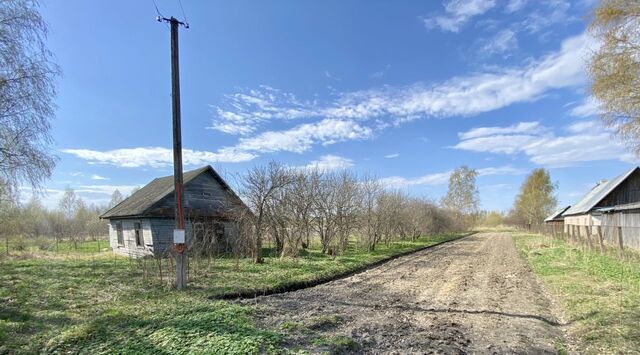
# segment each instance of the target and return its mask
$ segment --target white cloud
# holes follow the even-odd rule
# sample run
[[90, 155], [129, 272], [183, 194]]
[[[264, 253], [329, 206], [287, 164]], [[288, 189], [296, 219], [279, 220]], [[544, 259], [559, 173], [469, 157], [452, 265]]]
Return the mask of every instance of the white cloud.
[[544, 132], [546, 130], [539, 122], [535, 121], [533, 122], [522, 122], [506, 127], [486, 127], [474, 128], [466, 132], [462, 132], [458, 134], [459, 138], [462, 140], [486, 136], [490, 136], [500, 134], [525, 133], [530, 134], [535, 134]]
[[[380, 182], [384, 185], [391, 188], [397, 188], [415, 186], [421, 186], [440, 185], [447, 184], [452, 171], [445, 171], [447, 172], [429, 174], [414, 178], [407, 178], [398, 176], [394, 176], [380, 179]], [[492, 167], [476, 169], [478, 176], [501, 175], [517, 175], [526, 174], [526, 170], [514, 168], [509, 166], [505, 166], [501, 167]]]
[[513, 51], [518, 48], [518, 42], [515, 30], [506, 29], [499, 32], [491, 38], [480, 43], [483, 43], [480, 49], [480, 54], [485, 55], [500, 54]]
[[395, 153], [393, 154], [384, 155], [386, 156], [384, 157], [388, 159], [395, 158], [399, 157], [399, 154]]
[[99, 175], [95, 174], [94, 173], [91, 177], [92, 180], [109, 180], [109, 178], [103, 177]]
[[228, 149], [239, 152], [257, 152], [261, 153], [282, 151], [286, 151], [300, 153], [307, 151], [315, 144], [329, 145], [339, 142], [351, 140], [360, 140], [372, 137], [373, 133], [372, 129], [361, 125], [353, 121], [338, 119], [325, 119], [315, 123], [302, 124], [287, 130], [277, 131], [268, 131], [251, 138], [241, 138], [237, 145]]
[[[314, 123], [302, 124], [287, 130], [264, 132], [256, 136], [248, 138], [241, 138], [236, 146], [223, 147], [216, 152], [198, 151], [183, 148], [183, 165], [202, 165], [223, 162], [242, 162], [251, 160], [261, 153], [267, 153], [283, 151], [301, 153], [310, 150], [315, 144], [328, 145], [343, 141], [367, 139], [373, 136], [373, 130], [352, 121], [335, 119], [327, 119]], [[105, 164], [133, 168], [146, 166], [156, 168], [171, 166], [173, 162], [173, 151], [167, 148], [159, 147], [138, 147], [101, 151], [82, 149], [64, 149], [62, 152], [74, 155], [87, 161], [91, 164]]]
[[321, 157], [317, 160], [312, 161], [308, 164], [304, 166], [298, 167], [298, 169], [317, 169], [323, 171], [330, 171], [337, 170], [346, 169], [354, 165], [353, 160], [335, 155], [328, 154]]
[[486, 168], [476, 169], [478, 176], [501, 175], [519, 175], [526, 174], [528, 171], [524, 169], [515, 168], [510, 166], [504, 166], [500, 167], [490, 167]]
[[599, 103], [595, 100], [591, 98], [587, 98], [579, 104], [571, 109], [569, 112], [570, 115], [576, 117], [589, 117], [598, 115], [600, 112], [600, 107]]
[[[259, 89], [225, 96], [225, 105], [214, 107], [217, 117], [211, 128], [226, 132], [246, 135], [253, 134], [263, 123], [274, 120], [320, 119], [316, 122], [300, 124], [280, 131], [268, 131], [240, 138], [237, 144], [221, 148], [214, 152], [183, 149], [184, 165], [200, 165], [218, 162], [241, 162], [250, 160], [264, 153], [283, 151], [300, 153], [308, 151], [315, 145], [327, 145], [345, 141], [373, 138], [375, 131], [414, 120], [421, 117], [438, 117], [469, 116], [502, 108], [515, 103], [536, 100], [550, 90], [576, 86], [585, 83], [585, 76], [581, 64], [590, 41], [586, 34], [565, 39], [560, 50], [519, 68], [509, 68], [466, 76], [455, 77], [439, 84], [427, 85], [421, 83], [399, 88], [389, 87], [338, 94], [336, 99], [328, 104], [301, 100], [293, 95], [263, 85]], [[161, 147], [138, 147], [101, 151], [86, 149], [65, 149], [64, 152], [86, 160], [93, 164], [107, 164], [125, 167], [166, 167], [172, 164], [172, 150]]]
[[[610, 132], [594, 121], [575, 123], [567, 127], [568, 135], [558, 136], [552, 133], [536, 134], [496, 134], [488, 136], [464, 138], [453, 148], [478, 152], [513, 154], [523, 153], [528, 156], [531, 161], [536, 164], [555, 167], [570, 166], [576, 165], [582, 162], [605, 160], [618, 160], [626, 162], [637, 162], [636, 158], [626, 149], [622, 143], [612, 139]], [[468, 132], [460, 133], [460, 137], [465, 137]]]
[[260, 86], [259, 89], [251, 90], [235, 94], [225, 95], [222, 106], [212, 106], [218, 119], [213, 122], [212, 126], [207, 128], [213, 129], [230, 134], [237, 134], [244, 135], [252, 133], [256, 130], [260, 123], [275, 119], [282, 119], [287, 120], [308, 117], [317, 115], [314, 111], [314, 103], [297, 99], [293, 94], [286, 93], [268, 86]]
[[524, 22], [524, 29], [531, 33], [539, 32], [552, 25], [559, 23], [567, 23], [576, 20], [576, 17], [570, 15], [569, 10], [571, 6], [571, 3], [565, 0], [547, 0], [543, 1], [540, 1], [538, 9], [530, 13]]
[[577, 86], [585, 83], [585, 73], [583, 69], [583, 61], [588, 52], [591, 41], [586, 34], [565, 39], [560, 50], [518, 68], [508, 68], [453, 78], [438, 84], [427, 85], [420, 83], [404, 87], [389, 87], [338, 94], [336, 99], [326, 104], [299, 100], [292, 94], [283, 93], [268, 87], [263, 87], [259, 90], [251, 90], [249, 95], [244, 93], [225, 96], [232, 101], [224, 103], [225, 108], [216, 107], [218, 114], [212, 128], [227, 132], [248, 134], [255, 131], [261, 124], [270, 120], [321, 119], [356, 120], [361, 123], [375, 121], [372, 127], [382, 128], [428, 116], [435, 117], [468, 116], [499, 109], [516, 103], [536, 100], [550, 90]]
[[[104, 151], [100, 151], [87, 149], [65, 149], [61, 152], [74, 155], [82, 159], [89, 161], [90, 164], [102, 164], [133, 168], [146, 166], [156, 168], [171, 166], [173, 163], [173, 150], [161, 147], [138, 147], [136, 148], [127, 148]], [[197, 151], [187, 149], [183, 149], [183, 161], [184, 165], [201, 165], [219, 162], [238, 162], [252, 160], [256, 155], [247, 152], [237, 151], [223, 148], [219, 152]]]
[[380, 182], [384, 185], [388, 187], [394, 188], [414, 186], [425, 185], [438, 185], [447, 184], [451, 171], [446, 172], [425, 175], [415, 178], [406, 178], [398, 176], [394, 176], [381, 179], [380, 178]]
[[462, 26], [468, 22], [472, 18], [485, 13], [496, 5], [496, 0], [450, 0], [444, 5], [446, 14], [423, 19], [425, 26], [429, 29], [439, 27], [442, 31], [459, 32]]
[[509, 1], [506, 7], [507, 12], [512, 13], [518, 11], [524, 7], [527, 4], [528, 0], [509, 0]]

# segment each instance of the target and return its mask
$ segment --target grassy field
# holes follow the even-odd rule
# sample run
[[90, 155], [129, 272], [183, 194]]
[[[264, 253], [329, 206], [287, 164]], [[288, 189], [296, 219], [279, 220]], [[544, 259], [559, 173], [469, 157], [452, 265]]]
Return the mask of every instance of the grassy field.
[[374, 253], [367, 253], [352, 244], [347, 252], [333, 259], [315, 250], [310, 250], [297, 260], [267, 257], [264, 264], [256, 265], [246, 258], [239, 260], [220, 258], [212, 262], [191, 263], [192, 270], [198, 268], [199, 272], [191, 272], [190, 290], [179, 292], [174, 290], [164, 282], [159, 281], [151, 260], [143, 269], [141, 262], [114, 256], [111, 252], [89, 253], [83, 250], [57, 253], [31, 251], [0, 259], [0, 353], [79, 353], [240, 353], [277, 352], [282, 335], [256, 328], [252, 318], [252, 308], [222, 301], [209, 301], [207, 297], [231, 291], [281, 286], [292, 281], [311, 280], [320, 276], [344, 272], [405, 251], [455, 238], [456, 236], [421, 237], [417, 242], [396, 242], [389, 246], [379, 245]]
[[516, 244], [521, 255], [528, 260], [534, 270], [551, 290], [561, 301], [570, 325], [570, 331], [578, 338], [579, 353], [638, 353], [640, 348], [640, 264], [634, 261], [624, 262], [612, 257], [593, 252], [584, 251], [552, 238], [539, 235], [516, 234], [515, 238]]

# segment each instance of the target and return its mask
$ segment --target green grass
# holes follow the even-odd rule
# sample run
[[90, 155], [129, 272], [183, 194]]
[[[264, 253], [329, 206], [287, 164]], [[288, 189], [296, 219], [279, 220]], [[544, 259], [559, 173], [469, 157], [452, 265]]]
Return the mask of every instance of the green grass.
[[585, 251], [571, 246], [562, 241], [539, 235], [517, 234], [514, 239], [520, 253], [531, 265], [534, 270], [562, 302], [563, 307], [569, 319], [571, 332], [580, 340], [580, 353], [637, 353], [640, 348], [640, 265], [636, 262], [623, 262], [611, 256]]
[[[207, 297], [231, 291], [282, 286], [291, 281], [310, 280], [322, 275], [328, 275], [350, 270], [401, 252], [451, 239], [453, 236], [423, 237], [415, 242], [392, 243], [389, 247], [380, 244], [374, 253], [367, 253], [353, 244], [346, 253], [333, 259], [313, 249], [298, 260], [267, 257], [264, 264], [257, 265], [246, 259], [219, 258], [207, 263], [192, 259], [189, 289], [181, 292], [173, 290], [167, 282], [173, 276], [167, 273], [170, 268], [165, 259], [163, 282], [160, 282], [155, 260], [134, 260], [114, 256], [111, 252], [87, 253], [83, 251], [64, 253], [35, 252], [0, 258], [0, 353], [158, 353], [246, 353], [277, 352], [283, 335], [257, 328], [252, 317], [253, 308], [222, 301], [209, 301]], [[349, 348], [350, 344], [340, 344], [339, 338], [331, 349]]]

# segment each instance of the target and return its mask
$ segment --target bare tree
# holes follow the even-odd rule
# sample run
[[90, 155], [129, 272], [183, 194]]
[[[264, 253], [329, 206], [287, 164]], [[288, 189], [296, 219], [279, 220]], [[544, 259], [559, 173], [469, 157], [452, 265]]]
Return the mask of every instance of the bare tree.
[[277, 192], [292, 183], [292, 178], [287, 168], [275, 162], [271, 162], [265, 167], [255, 167], [249, 171], [244, 181], [243, 193], [247, 201], [255, 216], [253, 220], [254, 259], [256, 263], [262, 263], [262, 239], [267, 230], [268, 224], [267, 218], [268, 208], [268, 204]]
[[124, 198], [121, 192], [117, 189], [115, 189], [112, 194], [111, 197], [110, 201], [108, 205], [108, 208], [111, 208], [117, 205], [124, 200]]
[[57, 65], [52, 62], [52, 55], [45, 46], [47, 27], [38, 10], [38, 2], [34, 0], [7, 0], [0, 2], [0, 184], [6, 190], [15, 190], [18, 184], [24, 181], [38, 188], [43, 181], [51, 175], [56, 159], [51, 153], [50, 121], [54, 116], [55, 105], [53, 101], [56, 95], [55, 80], [60, 71]]
[[360, 183], [361, 206], [360, 219], [361, 219], [360, 226], [361, 245], [363, 243], [369, 252], [373, 251], [380, 238], [381, 228], [381, 220], [378, 214], [378, 207], [379, 197], [383, 191], [383, 188], [380, 182], [374, 178], [366, 176]]

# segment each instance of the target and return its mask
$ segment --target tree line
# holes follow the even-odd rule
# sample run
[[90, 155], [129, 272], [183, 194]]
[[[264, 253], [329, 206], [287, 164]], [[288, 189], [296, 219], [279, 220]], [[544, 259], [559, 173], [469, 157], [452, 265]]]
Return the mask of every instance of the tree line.
[[62, 240], [71, 242], [74, 248], [78, 248], [79, 243], [89, 240], [104, 239], [108, 234], [108, 224], [98, 217], [109, 208], [122, 201], [124, 196], [116, 189], [111, 196], [111, 201], [106, 205], [88, 204], [70, 188], [67, 187], [56, 208], [48, 209], [42, 205], [41, 201], [36, 197], [31, 198], [27, 203], [21, 204], [6, 198], [0, 205], [0, 211], [3, 223], [0, 233], [5, 239], [5, 249], [9, 252], [9, 241], [12, 240], [12, 249], [25, 249], [28, 243], [34, 245], [43, 250], [55, 250]]
[[252, 254], [256, 263], [262, 262], [263, 242], [268, 239], [273, 241], [276, 253], [282, 257], [289, 256], [297, 257], [300, 250], [308, 247], [315, 239], [323, 253], [334, 255], [346, 251], [351, 241], [369, 251], [374, 251], [378, 243], [388, 243], [398, 240], [414, 240], [424, 235], [466, 230], [472, 223], [471, 215], [478, 209], [477, 189], [475, 185], [475, 171], [465, 167], [458, 169], [451, 175], [448, 195], [439, 203], [426, 198], [413, 197], [399, 190], [388, 189], [377, 179], [369, 175], [359, 175], [347, 170], [330, 172], [317, 169], [298, 169], [290, 168], [276, 162], [267, 165], [255, 167], [248, 172], [242, 182], [242, 195], [252, 212], [240, 216], [240, 228], [245, 250]]

